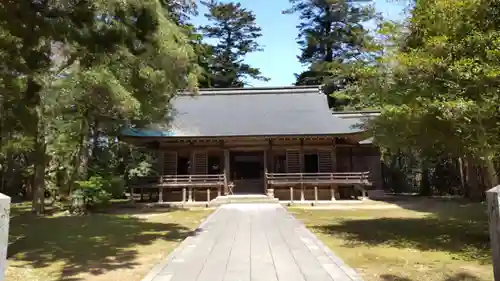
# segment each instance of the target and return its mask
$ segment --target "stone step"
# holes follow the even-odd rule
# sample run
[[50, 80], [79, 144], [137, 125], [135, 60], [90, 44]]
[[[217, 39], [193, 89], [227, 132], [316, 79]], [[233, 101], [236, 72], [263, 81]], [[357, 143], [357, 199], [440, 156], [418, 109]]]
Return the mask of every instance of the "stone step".
[[240, 204], [249, 203], [265, 203], [274, 204], [279, 203], [279, 199], [266, 196], [267, 195], [230, 195], [228, 196], [220, 196], [213, 200], [209, 203], [209, 206], [218, 206], [226, 204], [231, 204], [235, 203]]

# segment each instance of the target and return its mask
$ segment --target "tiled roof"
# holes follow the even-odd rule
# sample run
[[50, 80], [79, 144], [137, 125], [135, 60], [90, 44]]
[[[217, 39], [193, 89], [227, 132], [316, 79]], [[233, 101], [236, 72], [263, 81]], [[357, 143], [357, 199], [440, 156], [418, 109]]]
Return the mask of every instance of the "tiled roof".
[[[183, 94], [178, 96], [172, 101], [171, 122], [166, 128], [156, 130], [156, 136], [214, 137], [225, 136], [266, 136], [337, 135], [357, 133], [364, 131], [356, 126], [357, 120], [343, 119], [333, 115], [328, 107], [326, 96], [320, 92], [319, 87], [303, 86], [301, 87], [264, 88], [216, 89], [200, 90], [197, 95]], [[140, 135], [140, 130], [130, 131], [124, 135]], [[154, 130], [148, 130], [147, 136], [152, 136]]]

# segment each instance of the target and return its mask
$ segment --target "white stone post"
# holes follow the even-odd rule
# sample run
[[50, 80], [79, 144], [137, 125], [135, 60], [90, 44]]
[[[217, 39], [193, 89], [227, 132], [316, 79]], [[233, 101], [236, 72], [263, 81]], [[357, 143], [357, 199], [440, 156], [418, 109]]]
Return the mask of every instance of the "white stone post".
[[4, 280], [4, 276], [7, 265], [7, 258], [8, 236], [9, 225], [10, 211], [10, 206], [11, 198], [5, 195], [0, 193], [0, 242], [1, 246], [0, 251], [0, 280]]
[[499, 205], [500, 201], [499, 197], [500, 193], [500, 185], [487, 191], [486, 195], [488, 206], [489, 225], [490, 239], [492, 254], [494, 277], [494, 281], [500, 281], [500, 216]]

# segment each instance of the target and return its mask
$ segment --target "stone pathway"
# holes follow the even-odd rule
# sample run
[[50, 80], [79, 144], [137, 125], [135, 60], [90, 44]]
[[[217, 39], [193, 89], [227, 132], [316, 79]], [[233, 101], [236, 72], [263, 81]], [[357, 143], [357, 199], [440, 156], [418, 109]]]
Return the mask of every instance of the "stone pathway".
[[184, 241], [163, 261], [152, 269], [152, 270], [142, 281], [328, 281], [358, 281], [362, 280], [354, 270], [347, 266], [299, 222], [282, 207], [278, 204], [232, 204], [222, 206], [216, 211], [200, 226], [198, 234], [188, 238]]

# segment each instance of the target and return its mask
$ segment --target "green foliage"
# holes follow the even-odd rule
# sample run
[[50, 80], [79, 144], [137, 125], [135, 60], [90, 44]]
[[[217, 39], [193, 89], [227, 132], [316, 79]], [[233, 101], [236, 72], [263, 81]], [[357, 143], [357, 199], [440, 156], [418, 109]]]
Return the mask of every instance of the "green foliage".
[[[38, 213], [43, 212], [43, 195], [46, 181], [51, 186], [59, 187], [64, 194], [72, 192], [75, 181], [85, 181], [91, 176], [107, 177], [111, 174], [121, 177], [127, 174], [125, 160], [129, 152], [119, 145], [116, 138], [120, 129], [127, 125], [142, 125], [156, 121], [164, 117], [170, 100], [182, 89], [196, 91], [197, 81], [200, 71], [192, 44], [193, 39], [186, 21], [188, 16], [194, 11], [190, 3], [152, 0], [140, 1], [114, 1], [86, 0], [77, 2], [57, 1], [1, 1], [0, 6], [0, 62], [3, 70], [0, 76], [0, 89], [2, 93], [0, 100], [0, 156], [2, 185], [26, 186], [27, 191], [32, 190], [37, 202], [35, 208]], [[103, 165], [104, 159], [110, 160], [107, 170]], [[11, 177], [21, 179], [9, 183]]]
[[292, 7], [283, 13], [299, 13], [300, 23], [297, 27], [299, 31], [298, 42], [301, 48], [300, 62], [309, 66], [308, 70], [296, 76], [297, 80], [296, 85], [305, 85], [324, 84], [324, 92], [330, 96], [330, 106], [339, 109], [351, 103], [350, 97], [337, 93], [359, 78], [352, 75], [352, 68], [356, 67], [361, 63], [368, 64], [374, 61], [377, 54], [378, 48], [369, 32], [363, 27], [364, 23], [377, 17], [372, 6], [366, 4], [370, 1], [360, 0], [351, 1], [343, 0], [323, 0], [319, 1], [305, 0], [290, 0]]
[[77, 181], [77, 188], [73, 196], [83, 196], [84, 203], [86, 207], [92, 207], [107, 204], [112, 197], [111, 193], [108, 191], [111, 186], [110, 181], [98, 176], [94, 176], [84, 181]]
[[244, 57], [249, 53], [261, 50], [256, 40], [261, 36], [261, 28], [256, 25], [256, 18], [254, 13], [242, 7], [240, 3], [222, 3], [215, 0], [208, 2], [202, 1], [201, 3], [207, 7], [210, 12], [204, 15], [210, 23], [209, 25], [201, 26], [200, 30], [206, 38], [214, 39], [218, 41], [213, 45], [203, 45], [204, 51], [202, 55], [202, 63], [205, 67], [205, 78], [202, 85], [204, 87], [222, 88], [239, 87], [243, 87], [246, 79], [250, 78], [267, 81], [268, 79], [261, 75], [260, 70], [252, 67], [243, 61]]
[[498, 16], [500, 8], [494, 1], [485, 0], [435, 1], [416, 1], [407, 25], [402, 30], [401, 27], [386, 25], [382, 32], [388, 35], [391, 44], [386, 45], [387, 55], [376, 64], [358, 68], [354, 71], [363, 78], [344, 91], [350, 95], [357, 95], [357, 99], [368, 106], [379, 107], [383, 113], [370, 124], [379, 144], [394, 151], [404, 147], [412, 150], [418, 155], [450, 155], [456, 157], [467, 157], [473, 164], [485, 168], [484, 176], [488, 186], [495, 185], [498, 181], [494, 160], [500, 153], [500, 117], [498, 105], [500, 101], [498, 75], [500, 71], [500, 22]]
[[76, 212], [80, 212], [92, 208], [108, 204], [111, 198], [122, 198], [125, 190], [125, 183], [122, 177], [110, 176], [106, 178], [99, 176], [92, 176], [87, 180], [81, 181], [77, 181], [77, 186], [72, 195], [72, 209]]

